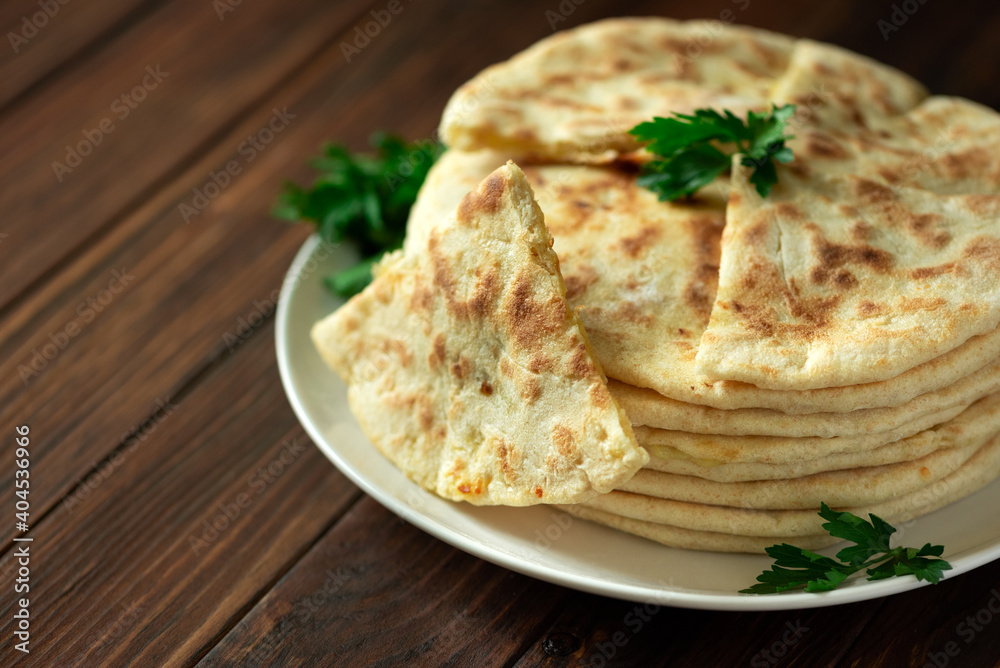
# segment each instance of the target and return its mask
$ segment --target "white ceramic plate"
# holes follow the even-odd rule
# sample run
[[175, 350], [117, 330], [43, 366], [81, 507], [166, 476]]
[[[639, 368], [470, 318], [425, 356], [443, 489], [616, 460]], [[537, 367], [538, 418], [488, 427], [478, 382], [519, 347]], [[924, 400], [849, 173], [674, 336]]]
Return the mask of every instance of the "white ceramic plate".
[[[723, 610], [778, 610], [828, 606], [881, 597], [927, 585], [910, 576], [874, 582], [856, 580], [835, 591], [818, 594], [795, 592], [766, 596], [739, 595], [737, 591], [755, 583], [755, 577], [772, 563], [766, 556], [713, 553], [675, 549], [569, 516], [552, 508], [479, 507], [443, 500], [412, 483], [373, 448], [348, 410], [345, 385], [323, 363], [308, 337], [312, 325], [340, 305], [321, 285], [321, 277], [352, 259], [346, 250], [325, 246], [313, 235], [298, 253], [285, 279], [277, 311], [276, 334], [277, 358], [283, 383], [293, 409], [314, 442], [345, 475], [385, 507], [420, 528], [462, 550], [512, 570], [567, 587], [632, 601], [680, 607]], [[972, 496], [900, 528], [895, 537], [914, 547], [929, 542], [946, 545], [945, 556], [955, 568], [945, 575], [949, 578], [1000, 558], [1000, 487], [1000, 480]], [[822, 551], [832, 555], [837, 548]]]

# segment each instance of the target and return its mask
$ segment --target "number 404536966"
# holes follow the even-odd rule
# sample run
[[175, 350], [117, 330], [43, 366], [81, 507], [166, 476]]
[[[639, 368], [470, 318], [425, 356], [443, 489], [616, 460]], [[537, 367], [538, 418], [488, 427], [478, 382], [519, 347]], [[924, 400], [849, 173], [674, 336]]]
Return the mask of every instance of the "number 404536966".
[[29, 426], [23, 425], [16, 428], [15, 475], [15, 483], [17, 499], [15, 503], [16, 510], [15, 517], [17, 530], [25, 533], [29, 527], [28, 521], [30, 505], [28, 499], [30, 487], [29, 476], [30, 453], [28, 448], [30, 443]]

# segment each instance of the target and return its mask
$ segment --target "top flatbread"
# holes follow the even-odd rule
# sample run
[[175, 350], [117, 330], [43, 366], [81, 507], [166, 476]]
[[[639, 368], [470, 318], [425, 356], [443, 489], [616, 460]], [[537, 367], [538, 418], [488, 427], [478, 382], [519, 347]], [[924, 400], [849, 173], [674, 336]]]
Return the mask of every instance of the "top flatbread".
[[659, 18], [625, 18], [600, 21], [559, 33], [542, 40], [507, 61], [488, 68], [457, 90], [445, 108], [439, 135], [449, 147], [461, 150], [496, 149], [548, 159], [589, 159], [639, 148], [634, 138], [626, 133], [637, 123], [674, 112], [686, 113], [702, 107], [726, 108], [736, 112], [769, 106], [773, 81], [786, 69], [793, 39], [758, 29], [728, 26], [719, 21], [680, 22]]
[[424, 246], [412, 252], [396, 252], [381, 264], [374, 283], [313, 329], [313, 338], [325, 361], [346, 380], [351, 408], [372, 442], [409, 477], [446, 498], [481, 504], [523, 505], [580, 501], [610, 490], [632, 476], [649, 458], [634, 440], [630, 425], [610, 395], [600, 365], [593, 358], [582, 325], [567, 305], [564, 285], [542, 214], [520, 169], [511, 162], [490, 175], [451, 216], [429, 232]]

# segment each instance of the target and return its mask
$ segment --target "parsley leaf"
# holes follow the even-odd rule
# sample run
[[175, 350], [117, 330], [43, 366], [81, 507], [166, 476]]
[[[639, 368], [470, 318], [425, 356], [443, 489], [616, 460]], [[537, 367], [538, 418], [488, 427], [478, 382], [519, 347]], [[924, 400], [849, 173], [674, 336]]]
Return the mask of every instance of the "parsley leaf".
[[323, 154], [310, 163], [319, 174], [309, 189], [292, 183], [285, 184], [272, 211], [272, 216], [291, 221], [308, 221], [314, 224], [323, 241], [330, 243], [354, 242], [361, 257], [360, 263], [324, 278], [324, 283], [334, 294], [346, 298], [362, 290], [371, 280], [371, 267], [386, 252], [399, 248], [403, 243], [409, 211], [430, 167], [444, 150], [440, 144], [427, 140], [410, 144], [394, 135], [376, 133], [370, 138], [375, 154], [353, 154], [342, 145], [331, 144], [324, 147]]
[[[787, 163], [793, 159], [792, 151], [784, 143], [793, 136], [784, 134], [787, 122], [794, 112], [795, 105], [773, 106], [769, 113], [748, 112], [745, 122], [728, 110], [698, 109], [692, 114], [674, 114], [672, 118], [655, 117], [652, 122], [639, 123], [629, 133], [647, 143], [646, 150], [662, 157], [647, 164], [638, 184], [657, 193], [660, 200], [670, 201], [689, 196], [731, 168], [731, 155], [738, 153], [742, 165], [752, 168], [750, 181], [762, 197], [766, 197], [777, 180], [774, 162]], [[725, 145], [730, 145], [736, 150], [722, 151]]]
[[903, 547], [890, 548], [889, 540], [896, 529], [877, 516], [870, 514], [870, 522], [848, 512], [836, 512], [823, 503], [819, 515], [828, 522], [822, 525], [831, 535], [855, 543], [838, 552], [835, 558], [826, 557], [785, 543], [773, 546], [764, 551], [776, 561], [771, 568], [757, 577], [758, 583], [739, 592], [750, 594], [770, 594], [796, 589], [812, 592], [832, 590], [855, 573], [865, 569], [869, 581], [898, 576], [914, 575], [918, 579], [936, 584], [944, 577], [943, 572], [952, 568], [948, 562], [940, 558], [944, 548], [927, 543], [919, 549]]

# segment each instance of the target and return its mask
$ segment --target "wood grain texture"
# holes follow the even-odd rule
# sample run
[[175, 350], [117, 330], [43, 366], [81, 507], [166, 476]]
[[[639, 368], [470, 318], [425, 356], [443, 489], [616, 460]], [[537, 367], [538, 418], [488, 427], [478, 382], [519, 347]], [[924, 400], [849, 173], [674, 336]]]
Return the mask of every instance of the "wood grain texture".
[[430, 538], [366, 497], [354, 507], [198, 665], [207, 667], [297, 665], [382, 666], [463, 666], [498, 667], [508, 665], [522, 652], [524, 639], [535, 635], [551, 613], [562, 605], [568, 594], [567, 590], [506, 571]]
[[995, 562], [970, 573], [954, 577], [938, 586], [925, 588], [885, 599], [880, 613], [867, 625], [838, 666], [854, 668], [874, 665], [890, 667], [924, 668], [928, 664], [937, 668], [986, 668], [1000, 666], [1000, 562]]
[[[270, 90], [355, 20], [371, 0], [330, 3], [319, 0], [292, 0], [280, 3], [243, 3], [221, 20], [210, 2], [199, 0], [173, 0], [154, 11], [104, 48], [66, 72], [0, 118], [0, 177], [7, 186], [0, 192], [0, 208], [6, 212], [0, 231], [6, 235], [0, 245], [0, 308], [93, 236], [132, 210], [202, 152]], [[43, 224], [46, 235], [34, 233]]]
[[[579, 593], [508, 572], [450, 547], [399, 520], [356, 490], [310, 445], [256, 494], [262, 470], [280, 461], [283, 440], [306, 441], [284, 400], [274, 366], [268, 303], [308, 229], [277, 224], [266, 214], [282, 180], [311, 178], [303, 161], [331, 138], [360, 150], [373, 129], [395, 129], [411, 137], [429, 136], [451, 91], [482, 68], [559, 29], [614, 14], [717, 18], [729, 8], [738, 22], [838, 43], [906, 70], [940, 93], [960, 94], [997, 107], [999, 7], [984, 0], [964, 4], [926, 3], [885, 39], [877, 22], [891, 19], [892, 3], [586, 1], [582, 3], [403, 1], [404, 10], [348, 62], [341, 48], [384, 2], [236, 2], [221, 20], [212, 2], [188, 0], [77, 3], [72, 0], [17, 59], [0, 58], [0, 148], [5, 187], [0, 192], [0, 396], [0, 428], [29, 423], [33, 437], [33, 653], [27, 660], [5, 643], [0, 649], [1, 665], [215, 665], [696, 666], [911, 666], [1000, 666], [999, 564], [894, 598], [824, 609], [758, 615], [656, 608]], [[66, 144], [110, 114], [111, 101], [133, 86], [147, 63], [171, 73], [61, 184], [50, 168]], [[187, 222], [180, 208], [233, 160], [241, 170]], [[295, 116], [253, 160], [241, 148], [285, 107]], [[192, 540], [242, 495], [251, 501], [219, 535], [194, 549]], [[17, 21], [37, 3], [17, 0], [0, 7], [0, 26]], [[23, 382], [19, 370], [50, 344], [61, 349]], [[8, 541], [0, 551], [0, 581], [7, 590], [15, 566]], [[12, 600], [0, 596], [0, 633], [9, 639]], [[2, 475], [0, 497], [5, 508], [13, 502], [11, 476]]]
[[6, 36], [5, 44], [0, 47], [0, 110], [28, 88], [44, 85], [44, 79], [61, 66], [70, 65], [91, 48], [99, 48], [112, 36], [127, 29], [145, 11], [151, 10], [156, 3], [148, 0], [94, 0], [84, 3], [50, 0], [12, 0], [0, 4], [0, 24]]
[[[203, 654], [279, 577], [361, 493], [337, 472], [303, 433], [284, 399], [276, 370], [270, 325], [246, 342], [241, 353], [222, 362], [188, 394], [177, 400], [167, 397], [165, 409], [147, 431], [105, 462], [32, 533], [32, 624], [39, 629], [27, 658], [6, 642], [0, 645], [0, 665], [68, 666], [101, 665], [184, 666]], [[13, 599], [0, 597], [0, 635], [11, 638]], [[14, 558], [9, 552], [0, 563], [0, 572], [7, 572]]]

